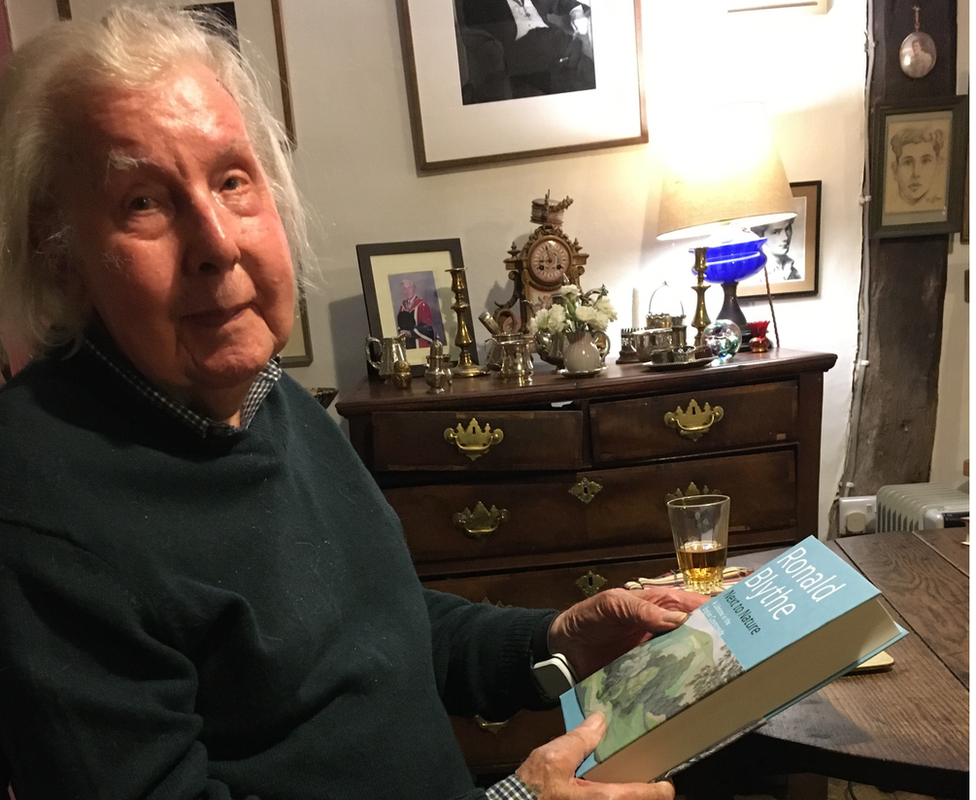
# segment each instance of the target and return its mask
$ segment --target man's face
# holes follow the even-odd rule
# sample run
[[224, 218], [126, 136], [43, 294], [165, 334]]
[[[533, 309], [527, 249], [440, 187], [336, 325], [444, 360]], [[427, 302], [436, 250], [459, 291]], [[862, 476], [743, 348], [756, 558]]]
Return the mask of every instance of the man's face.
[[223, 420], [269, 358], [287, 343], [293, 320], [294, 286], [290, 252], [269, 183], [248, 140], [244, 122], [235, 102], [207, 67], [190, 64], [174, 71], [151, 88], [97, 91], [75, 109], [76, 137], [59, 191], [75, 241], [67, 284], [84, 308], [101, 319], [117, 346], [151, 382], [203, 412]]
[[764, 248], [768, 254], [779, 256], [785, 256], [788, 252], [790, 247], [792, 236], [792, 221], [786, 222], [774, 223], [767, 226], [763, 235], [767, 240]]
[[903, 199], [912, 204], [917, 203], [930, 189], [934, 179], [937, 165], [937, 158], [931, 142], [904, 144], [901, 155], [894, 164], [899, 193]]
[[414, 297], [416, 292], [415, 287], [413, 283], [409, 281], [402, 281], [402, 288], [403, 296], [405, 300], [410, 300]]

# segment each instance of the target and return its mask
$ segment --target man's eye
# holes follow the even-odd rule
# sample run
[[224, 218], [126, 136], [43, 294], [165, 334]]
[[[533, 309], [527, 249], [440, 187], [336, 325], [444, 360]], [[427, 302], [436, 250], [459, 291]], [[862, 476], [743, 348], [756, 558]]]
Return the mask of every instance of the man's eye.
[[237, 176], [233, 176], [226, 179], [223, 185], [223, 189], [226, 191], [235, 191], [243, 187], [243, 180]]
[[152, 200], [147, 196], [140, 196], [131, 199], [128, 204], [128, 210], [136, 212], [150, 210], [153, 206]]

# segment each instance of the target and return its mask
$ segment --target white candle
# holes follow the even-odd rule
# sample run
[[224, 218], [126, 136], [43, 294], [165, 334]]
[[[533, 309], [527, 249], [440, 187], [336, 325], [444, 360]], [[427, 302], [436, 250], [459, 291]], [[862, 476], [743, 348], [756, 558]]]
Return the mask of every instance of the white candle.
[[640, 304], [639, 289], [635, 287], [632, 293], [632, 328], [636, 330], [643, 327], [640, 321], [641, 317], [640, 312]]

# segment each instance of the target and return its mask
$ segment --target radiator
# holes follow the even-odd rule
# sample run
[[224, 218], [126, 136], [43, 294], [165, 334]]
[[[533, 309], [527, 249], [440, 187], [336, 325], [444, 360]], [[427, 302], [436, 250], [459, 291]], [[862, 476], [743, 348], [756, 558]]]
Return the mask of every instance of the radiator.
[[939, 483], [919, 483], [915, 484], [887, 485], [877, 491], [877, 531], [905, 531], [952, 527], [962, 527], [969, 516], [969, 494]]

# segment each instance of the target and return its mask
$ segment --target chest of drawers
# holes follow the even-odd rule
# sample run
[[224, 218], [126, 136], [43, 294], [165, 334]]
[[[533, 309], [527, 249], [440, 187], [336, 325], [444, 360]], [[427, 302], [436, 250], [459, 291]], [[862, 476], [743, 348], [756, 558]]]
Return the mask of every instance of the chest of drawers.
[[[495, 604], [564, 608], [590, 594], [640, 576], [652, 576], [676, 567], [665, 502], [671, 496], [710, 490], [730, 495], [730, 563], [738, 551], [787, 544], [817, 533], [823, 373], [834, 365], [835, 355], [778, 350], [762, 354], [740, 354], [727, 364], [657, 373], [639, 365], [613, 364], [595, 378], [569, 379], [542, 365], [530, 385], [518, 386], [493, 376], [456, 380], [445, 394], [429, 394], [423, 380], [414, 380], [408, 391], [369, 381], [342, 397], [336, 410], [348, 420], [351, 441], [400, 517], [418, 574], [427, 586]], [[562, 732], [559, 713], [520, 715], [503, 727], [458, 720], [455, 729], [473, 769], [485, 771], [517, 764], [533, 747]]]

